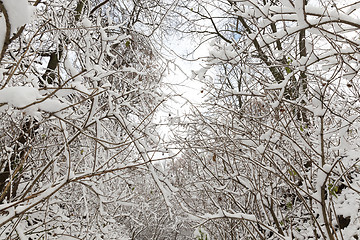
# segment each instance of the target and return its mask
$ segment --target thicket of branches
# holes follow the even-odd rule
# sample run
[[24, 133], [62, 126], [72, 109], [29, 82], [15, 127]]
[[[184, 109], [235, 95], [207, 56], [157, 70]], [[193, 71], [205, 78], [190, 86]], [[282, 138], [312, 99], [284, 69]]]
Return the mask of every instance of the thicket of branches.
[[[167, 205], [158, 205], [163, 201], [147, 204], [148, 197], [138, 192], [146, 192], [153, 188], [154, 194], [163, 199], [158, 190], [165, 192], [166, 188], [156, 167], [154, 153], [158, 148], [158, 137], [152, 119], [157, 108], [165, 99], [161, 92], [161, 80], [163, 76], [163, 63], [154, 50], [150, 39], [168, 9], [163, 5], [149, 1], [38, 1], [28, 2], [0, 1], [2, 37], [1, 48], [0, 124], [1, 130], [0, 143], [0, 234], [2, 239], [64, 239], [70, 236], [77, 239], [117, 239], [133, 237], [146, 230], [152, 234], [152, 222], [157, 222], [157, 215], [168, 211]], [[156, 213], [156, 217], [148, 216], [149, 211]], [[29, 15], [26, 19], [22, 14]]]
[[358, 2], [314, 1], [251, 1], [230, 1], [199, 2], [182, 5], [196, 19], [180, 30], [201, 36], [204, 43], [209, 43], [209, 56], [203, 61], [203, 68], [195, 72], [194, 77], [202, 82], [205, 101], [202, 105], [193, 107], [193, 114], [178, 128], [183, 131], [176, 140], [184, 151], [181, 164], [174, 170], [186, 176], [178, 195], [186, 206], [185, 211], [202, 219], [208, 235], [215, 239], [356, 239], [360, 238], [359, 219], [359, 116], [359, 47]]
[[[359, 2], [342, 2], [326, 0], [252, 0], [182, 1], [94, 0], [20, 1], [2, 0], [0, 6], [0, 237], [11, 239], [187, 239], [360, 239], [360, 232], [359, 93]], [[194, 70], [193, 81], [198, 81], [204, 101], [199, 105], [192, 104], [190, 113], [169, 124], [173, 132], [166, 147], [175, 149], [173, 157], [165, 151], [154, 118], [166, 98], [162, 91], [162, 82], [168, 63], [162, 54], [167, 44], [165, 35], [170, 33], [193, 37], [193, 50], [208, 45], [208, 56], [202, 59], [202, 68]]]

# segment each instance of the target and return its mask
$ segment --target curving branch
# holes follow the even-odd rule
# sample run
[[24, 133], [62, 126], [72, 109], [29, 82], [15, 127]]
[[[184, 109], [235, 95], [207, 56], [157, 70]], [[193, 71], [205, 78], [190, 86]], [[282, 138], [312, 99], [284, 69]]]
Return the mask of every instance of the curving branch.
[[6, 29], [3, 45], [1, 49], [0, 58], [0, 62], [1, 62], [4, 56], [8, 46], [10, 43], [11, 25], [8, 12], [7, 11], [2, 1], [0, 0], [0, 9], [3, 14], [5, 19]]

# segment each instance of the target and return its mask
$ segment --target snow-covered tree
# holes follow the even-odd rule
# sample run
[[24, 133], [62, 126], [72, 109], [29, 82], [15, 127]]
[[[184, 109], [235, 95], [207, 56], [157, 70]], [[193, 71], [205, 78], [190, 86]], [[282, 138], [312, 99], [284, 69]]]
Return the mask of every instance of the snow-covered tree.
[[[359, 89], [360, 31], [358, 1], [311, 0], [194, 0], [190, 1], [88, 0], [0, 0], [0, 237], [11, 239], [191, 239], [356, 239], [360, 237]], [[177, 32], [192, 35], [194, 50], [204, 44], [210, 51], [203, 60], [201, 69], [194, 70], [193, 79], [201, 82], [199, 92], [205, 98], [201, 105], [192, 105], [192, 112], [176, 121], [178, 127], [172, 126], [174, 141], [167, 146], [182, 151], [171, 165], [159, 154], [164, 151], [153, 118], [165, 98], [160, 88], [166, 64], [162, 57], [164, 34]], [[172, 30], [160, 32], [168, 14], [172, 14]]]
[[201, 106], [194, 106], [192, 112], [179, 128], [179, 132], [174, 135], [184, 152], [181, 158], [182, 175], [188, 175], [182, 179], [177, 195], [183, 209], [201, 224], [211, 238], [218, 239], [358, 239], [360, 235], [359, 220], [360, 216], [359, 119], [359, 15], [360, 1], [297, 0], [261, 1], [253, 0], [225, 1], [190, 1], [182, 4], [182, 12], [186, 9], [190, 12], [181, 16], [191, 20], [181, 26], [182, 32], [196, 34], [209, 48], [209, 55], [203, 62], [203, 68], [195, 71], [194, 78], [200, 80], [204, 87], [199, 92], [205, 99]]
[[159, 211], [153, 210], [156, 220], [165, 212], [169, 214], [170, 201], [168, 193], [171, 189], [163, 183], [163, 178], [155, 165], [156, 159], [153, 152], [159, 151], [159, 138], [156, 133], [156, 127], [152, 124], [155, 111], [164, 100], [160, 87], [164, 67], [151, 42], [152, 35], [159, 27], [168, 9], [159, 1], [88, 1], [82, 0], [52, 1], [2, 0], [0, 4], [0, 165], [0, 235], [9, 239], [63, 239], [70, 237], [85, 239], [127, 239], [134, 235], [133, 228], [140, 224], [148, 210], [145, 196], [138, 196], [151, 190], [157, 194], [156, 202], [148, 205], [160, 205]]

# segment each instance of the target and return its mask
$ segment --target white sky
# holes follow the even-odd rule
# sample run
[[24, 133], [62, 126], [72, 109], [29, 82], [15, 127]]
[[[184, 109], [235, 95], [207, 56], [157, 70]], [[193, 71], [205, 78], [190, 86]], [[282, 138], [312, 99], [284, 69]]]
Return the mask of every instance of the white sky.
[[[173, 117], [179, 117], [183, 116], [185, 112], [189, 111], [190, 106], [188, 101], [195, 104], [200, 104], [203, 100], [203, 94], [201, 93], [202, 85], [199, 81], [191, 78], [193, 71], [197, 71], [204, 63], [200, 60], [195, 60], [189, 61], [175, 55], [184, 56], [189, 52], [193, 50], [188, 46], [195, 46], [194, 42], [190, 39], [183, 38], [180, 40], [173, 37], [172, 41], [168, 43], [169, 50], [174, 51], [172, 58], [175, 62], [169, 64], [169, 68], [164, 79], [164, 92], [176, 96], [166, 103], [168, 109], [163, 109], [163, 112], [159, 114], [161, 121], [169, 120], [169, 113]], [[186, 59], [197, 59], [208, 56], [209, 48], [209, 44], [203, 44], [190, 56]]]
[[[191, 104], [200, 104], [204, 99], [204, 94], [201, 93], [202, 85], [198, 80], [192, 79], [193, 71], [196, 71], [200, 69], [204, 63], [201, 59], [203, 57], [207, 57], [209, 53], [209, 44], [207, 43], [201, 45], [192, 55], [188, 56], [184, 59], [188, 52], [194, 51], [193, 47], [198, 45], [193, 39], [181, 37], [173, 36], [166, 42], [168, 49], [164, 54], [169, 59], [173, 60], [173, 63], [169, 63], [169, 70], [167, 71], [163, 81], [164, 85], [163, 90], [166, 94], [173, 96], [164, 104], [156, 114], [155, 121], [161, 125], [158, 130], [163, 142], [166, 142], [171, 136], [171, 130], [172, 126], [176, 127], [179, 122], [183, 121], [186, 116], [186, 113], [190, 112]], [[178, 151], [170, 151], [169, 154], [165, 154], [158, 152], [153, 156], [153, 159], [159, 159], [173, 155]]]

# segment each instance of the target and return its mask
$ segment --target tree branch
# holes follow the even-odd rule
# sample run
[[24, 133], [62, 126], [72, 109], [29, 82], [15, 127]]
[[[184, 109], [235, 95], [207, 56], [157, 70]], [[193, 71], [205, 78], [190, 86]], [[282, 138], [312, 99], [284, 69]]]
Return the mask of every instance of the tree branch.
[[0, 55], [0, 62], [1, 62], [4, 56], [8, 46], [10, 43], [11, 25], [8, 13], [2, 1], [0, 0], [0, 9], [4, 16], [6, 25], [6, 29], [3, 46], [2, 47]]

